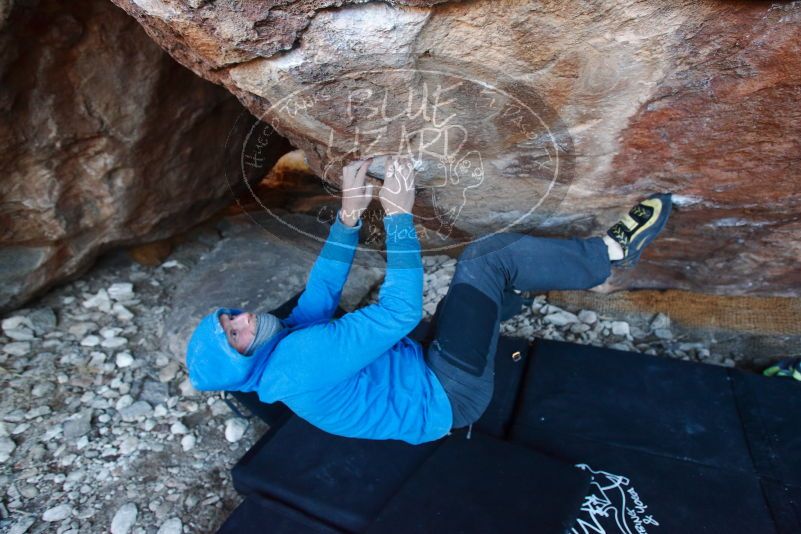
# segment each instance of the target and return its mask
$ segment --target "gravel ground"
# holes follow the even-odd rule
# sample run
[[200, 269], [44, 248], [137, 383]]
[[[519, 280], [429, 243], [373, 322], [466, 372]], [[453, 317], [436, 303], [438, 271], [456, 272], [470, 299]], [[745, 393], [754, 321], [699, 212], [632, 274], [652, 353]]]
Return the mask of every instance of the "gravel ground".
[[69, 532], [155, 533], [214, 532], [241, 500], [231, 485], [229, 470], [267, 428], [258, 420], [247, 429], [216, 394], [194, 391], [181, 363], [161, 349], [161, 335], [170, 317], [170, 294], [185, 271], [214, 241], [213, 233], [183, 246], [160, 267], [146, 267], [131, 262], [123, 252], [105, 258], [81, 279], [56, 289], [28, 307], [5, 315], [2, 325], [0, 364], [0, 494], [2, 498], [0, 532]]
[[[46, 532], [174, 533], [215, 531], [241, 500], [232, 487], [229, 470], [267, 428], [258, 420], [247, 426], [237, 419], [218, 395], [193, 390], [181, 362], [163, 350], [162, 335], [170, 318], [172, 293], [186, 271], [220, 238], [210, 229], [180, 246], [161, 267], [147, 267], [131, 262], [123, 251], [107, 256], [82, 278], [55, 289], [34, 303], [4, 316], [0, 338], [0, 496], [0, 532]], [[725, 365], [736, 363], [698, 340], [674, 337], [668, 317], [659, 314], [643, 325], [630, 323], [584, 310], [574, 314], [549, 304], [542, 294], [518, 316], [502, 323], [503, 333], [521, 337], [559, 339]], [[456, 261], [445, 256], [425, 257], [425, 315], [430, 316], [447, 289]], [[377, 287], [365, 301], [375, 300]]]

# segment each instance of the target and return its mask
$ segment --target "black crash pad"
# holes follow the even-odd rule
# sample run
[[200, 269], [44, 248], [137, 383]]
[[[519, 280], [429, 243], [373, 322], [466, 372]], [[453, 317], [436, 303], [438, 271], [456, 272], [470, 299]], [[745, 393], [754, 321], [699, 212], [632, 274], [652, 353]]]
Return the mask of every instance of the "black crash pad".
[[[609, 533], [659, 525], [661, 531], [724, 532], [801, 532], [796, 496], [792, 483], [795, 458], [779, 460], [765, 450], [777, 451], [799, 438], [799, 431], [779, 426], [779, 416], [766, 416], [761, 409], [768, 411], [787, 405], [794, 391], [780, 389], [778, 381], [725, 368], [552, 341], [538, 341], [533, 350], [510, 439], [581, 465], [595, 475], [594, 493], [588, 495], [576, 532], [596, 532], [599, 527]], [[757, 422], [773, 431], [756, 430]], [[766, 472], [782, 482], [763, 478]], [[616, 530], [621, 521], [627, 527]]]
[[739, 371], [731, 370], [736, 395], [755, 470], [760, 477], [764, 494], [779, 532], [788, 534], [801, 532], [801, 452], [801, 386], [795, 381], [770, 378]]
[[763, 477], [781, 481], [801, 488], [801, 386], [796, 381], [771, 378], [735, 370], [730, 370], [744, 428], [756, 471]]
[[[465, 428], [437, 442], [413, 447], [402, 442], [347, 439], [322, 432], [276, 405], [286, 424], [275, 424], [232, 470], [234, 485], [246, 498], [220, 532], [318, 532], [451, 531], [474, 532], [563, 532], [574, 517], [570, 533], [696, 532], [801, 532], [801, 395], [799, 384], [723, 368], [553, 341], [538, 341], [529, 352], [526, 340], [501, 337], [497, 350], [495, 397], [468, 441]], [[430, 340], [433, 325], [423, 321], [410, 336], [422, 342]], [[258, 398], [251, 399], [257, 415], [275, 418], [275, 413], [259, 414]], [[546, 509], [551, 515], [535, 516]]]
[[[638, 526], [660, 526], [653, 532], [756, 533], [775, 532], [770, 512], [763, 497], [758, 478], [744, 471], [714, 467], [674, 458], [639, 451], [599, 442], [587, 441], [563, 435], [554, 435], [548, 444], [538, 443], [537, 448], [556, 455], [566, 461], [576, 461], [594, 476], [594, 485], [582, 510], [578, 532], [595, 532], [589, 525], [601, 525], [606, 532], [637, 532]], [[615, 530], [616, 524], [626, 526]]]
[[512, 438], [536, 446], [575, 437], [584, 441], [617, 444], [629, 450], [642, 451], [725, 468], [751, 469], [749, 451], [742, 428], [730, 378], [726, 368], [692, 363], [591, 346], [544, 340], [538, 340], [533, 347]]
[[776, 531], [781, 534], [798, 534], [801, 530], [801, 487], [768, 479], [761, 478], [763, 492], [768, 503], [776, 526]]
[[452, 437], [444, 441], [396, 494], [367, 531], [373, 533], [484, 532], [489, 533], [527, 531], [536, 526], [535, 532], [565, 532], [573, 524], [589, 486], [589, 474], [568, 464], [512, 443], [474, 432], [470, 439]]
[[263, 495], [288, 504], [301, 511], [324, 519], [330, 524], [346, 530], [361, 531], [372, 521], [399, 487], [434, 451], [441, 443], [435, 442], [414, 446], [397, 440], [372, 440], [345, 438], [321, 431], [297, 417], [293, 417], [277, 432], [267, 432], [232, 469], [232, 476], [235, 488], [242, 495]]
[[296, 510], [277, 501], [261, 497], [257, 495], [251, 495], [246, 498], [226, 520], [218, 530], [217, 534], [249, 534], [253, 533], [288, 534], [335, 534], [341, 531], [326, 525], [317, 518], [308, 516]]
[[[414, 446], [398, 441], [343, 438], [321, 431], [295, 416], [277, 432], [268, 432], [240, 461], [232, 471], [235, 489], [248, 498], [269, 499], [298, 512], [303, 520], [314, 526], [316, 520], [322, 528], [337, 528], [347, 532], [415, 532], [437, 531], [448, 525], [456, 530], [481, 525], [481, 532], [510, 532], [519, 524], [536, 524], [562, 531], [573, 522], [589, 484], [589, 475], [573, 466], [506, 441], [499, 440], [474, 430], [469, 440], [463, 433], [435, 442]], [[288, 520], [271, 509], [264, 521], [273, 521], [276, 516], [283, 526]], [[452, 514], [461, 509], [457, 520]]]

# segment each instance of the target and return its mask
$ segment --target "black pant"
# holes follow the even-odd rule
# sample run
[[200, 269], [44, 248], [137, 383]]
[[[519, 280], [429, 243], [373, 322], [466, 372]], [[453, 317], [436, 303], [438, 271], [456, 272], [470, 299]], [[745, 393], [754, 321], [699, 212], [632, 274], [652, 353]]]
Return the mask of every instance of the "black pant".
[[519, 311], [520, 299], [512, 290], [544, 292], [551, 290], [585, 289], [602, 284], [612, 271], [606, 245], [600, 237], [585, 239], [562, 239], [535, 237], [519, 233], [499, 233], [476, 241], [467, 246], [460, 255], [447, 294], [439, 304], [435, 317], [435, 337], [426, 350], [426, 360], [447, 393], [453, 409], [453, 429], [466, 426], [478, 420], [490, 402], [494, 386], [494, 360], [501, 322]]

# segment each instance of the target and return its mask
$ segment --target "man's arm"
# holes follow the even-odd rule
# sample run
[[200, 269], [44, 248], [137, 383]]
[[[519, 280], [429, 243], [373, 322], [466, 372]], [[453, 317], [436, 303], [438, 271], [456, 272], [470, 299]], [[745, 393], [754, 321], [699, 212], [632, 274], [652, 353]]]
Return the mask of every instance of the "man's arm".
[[384, 218], [384, 225], [387, 235], [387, 269], [385, 279], [380, 289], [378, 303], [363, 307], [328, 323], [313, 325], [294, 332], [282, 340], [276, 350], [286, 354], [285, 363], [289, 367], [287, 375], [305, 390], [309, 390], [335, 383], [352, 376], [383, 354], [413, 329], [422, 318], [423, 271], [420, 253], [420, 247], [410, 213], [398, 213]]
[[372, 198], [372, 185], [365, 185], [366, 174], [371, 159], [348, 163], [342, 170], [342, 204], [336, 215], [325, 244], [309, 275], [306, 286], [296, 306], [284, 322], [288, 326], [303, 325], [332, 317], [338, 305], [343, 287], [346, 281], [358, 243], [358, 234], [362, 224], [360, 218]]
[[358, 243], [361, 220], [357, 219], [353, 226], [344, 223], [340, 217], [341, 210], [339, 210], [331, 227], [326, 241], [309, 274], [305, 288], [293, 310], [284, 322], [288, 327], [306, 324], [332, 317], [339, 303], [342, 291], [347, 279]]

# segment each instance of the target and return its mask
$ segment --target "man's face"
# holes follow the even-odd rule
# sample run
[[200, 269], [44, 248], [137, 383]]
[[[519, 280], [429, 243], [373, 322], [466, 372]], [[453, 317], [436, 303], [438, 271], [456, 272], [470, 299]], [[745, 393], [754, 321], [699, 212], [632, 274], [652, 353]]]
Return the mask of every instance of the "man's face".
[[256, 331], [256, 317], [253, 313], [247, 312], [243, 312], [236, 315], [221, 314], [219, 319], [228, 339], [229, 344], [236, 349], [239, 353], [244, 354], [247, 348], [255, 337]]

